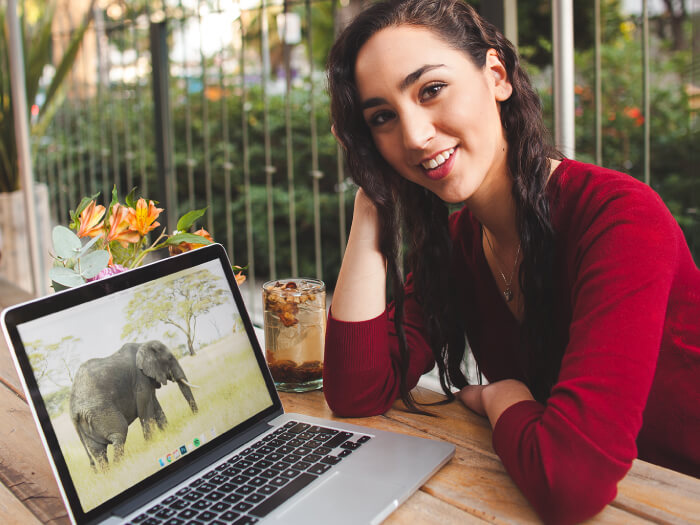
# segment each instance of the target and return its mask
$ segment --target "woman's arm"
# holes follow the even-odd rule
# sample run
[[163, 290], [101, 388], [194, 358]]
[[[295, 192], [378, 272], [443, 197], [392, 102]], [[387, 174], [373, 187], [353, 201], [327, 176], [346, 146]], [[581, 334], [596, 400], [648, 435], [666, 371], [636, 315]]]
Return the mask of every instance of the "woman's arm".
[[[361, 188], [356, 196], [352, 227], [334, 294], [326, 332], [324, 367], [324, 394], [330, 408], [338, 415], [352, 417], [380, 414], [389, 409], [399, 395], [399, 349], [393, 321], [393, 308], [386, 309], [386, 266], [384, 258], [379, 249], [379, 224], [377, 210]], [[434, 364], [431, 350], [424, 337], [423, 314], [413, 295], [410, 277], [405, 288], [404, 327], [408, 346], [411, 353], [407, 376], [407, 388], [415, 386], [421, 374], [427, 372]]]
[[379, 222], [376, 208], [361, 188], [357, 192], [355, 199], [353, 218], [349, 237], [336, 286], [333, 295], [332, 310], [334, 319], [349, 322], [363, 321], [375, 318], [386, 309], [386, 265], [385, 260], [379, 248]]
[[486, 385], [468, 385], [460, 390], [457, 396], [465, 405], [473, 411], [481, 415], [488, 417], [492, 427], [495, 427], [496, 423], [503, 412], [520, 401], [531, 401], [535, 399], [526, 385], [520, 381], [513, 379], [506, 379]]
[[658, 359], [669, 296], [678, 262], [678, 226], [663, 205], [636, 187], [618, 189], [611, 182], [605, 199], [578, 191], [577, 202], [601, 202], [571, 214], [573, 225], [565, 231], [569, 245], [565, 262], [571, 289], [572, 320], [568, 328], [569, 339], [556, 383], [545, 405], [527, 399], [528, 393], [520, 383], [510, 380], [497, 382], [477, 390], [465, 390], [459, 397], [489, 416], [494, 427], [493, 446], [509, 474], [546, 523], [570, 523], [582, 521], [597, 513], [615, 497], [619, 480], [625, 475], [637, 454], [636, 443]]

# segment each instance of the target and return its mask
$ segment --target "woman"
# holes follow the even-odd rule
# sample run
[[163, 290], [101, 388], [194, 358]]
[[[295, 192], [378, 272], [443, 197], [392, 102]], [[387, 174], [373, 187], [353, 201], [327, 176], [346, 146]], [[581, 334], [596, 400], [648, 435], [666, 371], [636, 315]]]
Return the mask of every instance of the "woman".
[[[418, 409], [410, 394], [420, 375], [437, 365], [444, 390], [460, 389], [457, 396], [469, 409], [488, 417], [493, 427], [493, 445], [509, 473], [545, 522], [576, 522], [594, 515], [615, 497], [617, 484], [637, 457], [700, 477], [700, 275], [677, 223], [652, 189], [627, 175], [563, 158], [547, 144], [538, 100], [511, 44], [461, 0], [401, 0], [376, 4], [359, 15], [339, 37], [329, 56], [328, 71], [334, 133], [345, 149], [352, 176], [359, 186], [350, 236], [334, 295], [327, 329], [324, 388], [329, 407], [342, 416], [382, 414], [399, 396], [410, 409]], [[465, 350], [465, 336], [488, 385], [469, 385], [460, 369]], [[407, 281], [403, 284], [401, 247], [406, 245]], [[392, 307], [386, 309], [387, 274], [393, 297]], [[460, 203], [464, 208], [448, 216], [448, 205]]]

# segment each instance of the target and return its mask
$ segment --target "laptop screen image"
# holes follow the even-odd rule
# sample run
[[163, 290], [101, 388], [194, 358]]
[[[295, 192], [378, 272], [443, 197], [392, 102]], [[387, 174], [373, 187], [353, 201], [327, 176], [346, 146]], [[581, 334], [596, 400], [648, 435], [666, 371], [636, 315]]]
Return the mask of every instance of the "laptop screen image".
[[159, 479], [216, 443], [227, 432], [246, 428], [280, 405], [272, 386], [261, 370], [265, 363], [259, 350], [254, 349], [244, 321], [245, 308], [238, 306], [241, 297], [224, 268], [224, 250], [201, 250], [207, 254], [204, 261], [193, 264], [194, 252], [171, 258], [170, 265], [158, 264], [158, 271], [166, 275], [148, 275], [148, 267], [131, 271], [133, 279], [118, 275], [107, 280], [55, 295], [56, 305], [37, 314], [30, 307], [20, 312], [13, 343], [23, 347], [26, 363], [19, 359], [56, 465], [69, 499], [77, 497], [84, 514], [140, 485], [149, 478]]

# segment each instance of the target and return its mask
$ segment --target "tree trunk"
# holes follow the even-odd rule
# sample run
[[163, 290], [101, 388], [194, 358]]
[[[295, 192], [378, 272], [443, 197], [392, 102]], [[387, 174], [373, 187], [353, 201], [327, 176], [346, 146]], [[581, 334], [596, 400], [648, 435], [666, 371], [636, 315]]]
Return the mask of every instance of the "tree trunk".
[[685, 7], [685, 0], [680, 0], [676, 1], [672, 0], [664, 0], [664, 4], [666, 8], [666, 13], [670, 22], [670, 26], [673, 45], [673, 50], [680, 50], [685, 49], [686, 41], [683, 27], [687, 14]]

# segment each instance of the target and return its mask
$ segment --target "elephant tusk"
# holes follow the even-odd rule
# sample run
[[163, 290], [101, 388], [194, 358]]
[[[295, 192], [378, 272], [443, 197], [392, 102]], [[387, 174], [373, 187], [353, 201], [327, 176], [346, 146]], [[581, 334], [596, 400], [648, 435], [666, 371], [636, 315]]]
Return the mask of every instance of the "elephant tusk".
[[191, 388], [201, 388], [200, 386], [192, 384], [187, 381], [183, 379], [182, 379], [179, 381]]

